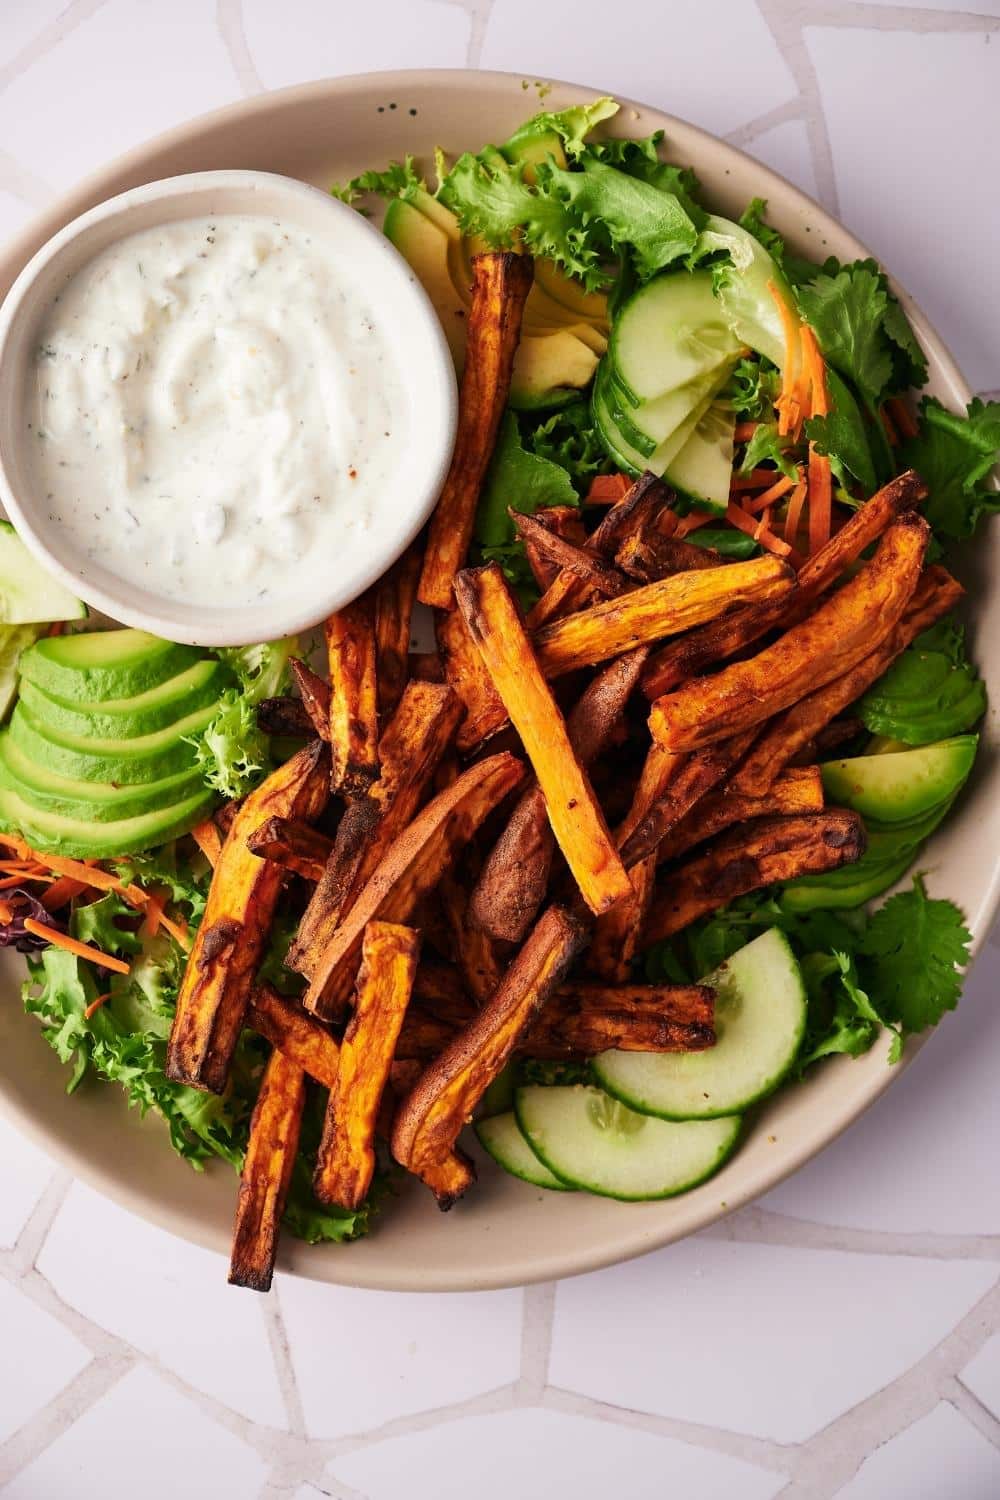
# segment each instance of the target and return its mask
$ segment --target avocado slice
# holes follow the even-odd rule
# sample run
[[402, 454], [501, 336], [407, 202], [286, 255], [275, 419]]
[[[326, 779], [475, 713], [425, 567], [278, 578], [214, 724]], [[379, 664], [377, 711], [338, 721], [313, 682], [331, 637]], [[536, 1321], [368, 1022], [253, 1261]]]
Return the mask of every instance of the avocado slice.
[[779, 904], [788, 912], [799, 913], [817, 910], [850, 910], [865, 904], [893, 886], [904, 874], [912, 862], [913, 852], [908, 850], [893, 861], [869, 865], [863, 860], [847, 869], [855, 871], [855, 881], [838, 886], [826, 883], [823, 879], [790, 882], [782, 891]]
[[188, 769], [151, 783], [124, 786], [66, 777], [41, 767], [17, 745], [7, 730], [0, 735], [0, 786], [7, 786], [26, 802], [41, 812], [58, 814], [73, 819], [97, 822], [113, 822], [146, 814], [188, 798], [205, 789], [200, 768]]
[[142, 630], [120, 629], [103, 632], [93, 632], [42, 639], [22, 654], [20, 667], [23, 679], [64, 700], [89, 703], [106, 699], [119, 700], [135, 696], [163, 683], [202, 659], [205, 653], [199, 648], [166, 641]]
[[88, 818], [74, 818], [38, 808], [0, 780], [0, 827], [18, 832], [35, 848], [82, 858], [104, 858], [149, 849], [186, 833], [202, 819], [217, 799], [206, 787], [178, 801], [133, 817], [98, 823]]
[[133, 697], [90, 703], [69, 701], [47, 692], [28, 679], [22, 681], [21, 699], [39, 725], [63, 733], [90, 739], [98, 737], [125, 740], [157, 732], [207, 704], [215, 702], [232, 679], [226, 667], [217, 659], [205, 658], [167, 681]]
[[195, 767], [196, 750], [186, 737], [197, 735], [206, 728], [217, 710], [214, 701], [165, 728], [149, 735], [122, 740], [70, 735], [40, 724], [23, 702], [18, 703], [11, 720], [10, 733], [12, 741], [39, 766], [62, 776], [116, 785], [144, 785]]
[[978, 736], [973, 734], [954, 737], [919, 748], [831, 761], [820, 767], [824, 788], [830, 800], [886, 824], [902, 823], [918, 818], [954, 796], [968, 777], [976, 755]]

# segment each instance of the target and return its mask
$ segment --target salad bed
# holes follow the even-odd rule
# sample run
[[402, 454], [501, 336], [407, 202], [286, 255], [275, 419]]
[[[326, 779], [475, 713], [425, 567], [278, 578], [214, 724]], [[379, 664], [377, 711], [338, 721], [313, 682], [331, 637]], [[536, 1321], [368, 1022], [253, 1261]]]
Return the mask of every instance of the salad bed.
[[[606, 101], [535, 117], [502, 146], [437, 164], [434, 190], [408, 159], [338, 191], [387, 199], [385, 229], [428, 288], [465, 376], [459, 454], [424, 550], [410, 553], [366, 602], [327, 622], [328, 682], [298, 659], [295, 642], [206, 654], [126, 632], [44, 631], [51, 620], [81, 620], [80, 603], [11, 589], [4, 649], [13, 715], [0, 740], [3, 940], [27, 953], [26, 1002], [78, 1085], [89, 1072], [124, 1085], [131, 1102], [164, 1115], [174, 1147], [197, 1166], [217, 1154], [243, 1171], [233, 1276], [258, 1287], [270, 1280], [280, 1198], [292, 1233], [342, 1240], [361, 1234], [398, 1172], [374, 1138], [377, 1109], [394, 1155], [449, 1205], [470, 1183], [454, 1136], [475, 1105], [480, 1142], [503, 1167], [537, 1186], [643, 1199], [688, 1190], [719, 1168], [738, 1143], [747, 1110], [833, 1052], [860, 1054], [891, 1029], [890, 1057], [956, 1003], [969, 940], [960, 911], [915, 880], [873, 913], [869, 905], [910, 870], [972, 770], [986, 697], [952, 611], [962, 593], [946, 569], [949, 553], [997, 504], [988, 476], [1000, 448], [1000, 408], [976, 402], [961, 417], [909, 396], [927, 376], [923, 354], [881, 270], [871, 262], [813, 265], [790, 253], [755, 200], [737, 224], [707, 211], [692, 173], [663, 160], [663, 141], [595, 137], [617, 107]], [[439, 610], [436, 653], [408, 652], [416, 594]], [[826, 677], [806, 633], [825, 620], [831, 647]], [[366, 900], [388, 873], [414, 900]], [[421, 962], [402, 928], [424, 931]]]

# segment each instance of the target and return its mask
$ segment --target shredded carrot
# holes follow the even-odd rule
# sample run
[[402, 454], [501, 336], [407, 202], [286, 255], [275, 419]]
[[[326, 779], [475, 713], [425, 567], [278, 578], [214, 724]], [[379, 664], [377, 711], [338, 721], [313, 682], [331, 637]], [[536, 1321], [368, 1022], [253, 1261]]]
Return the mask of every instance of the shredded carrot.
[[195, 842], [214, 870], [222, 850], [222, 839], [218, 828], [212, 819], [208, 819], [192, 828], [191, 834]]
[[186, 951], [190, 951], [190, 943], [187, 925], [183, 921], [179, 922], [169, 917], [166, 912], [165, 907], [170, 894], [162, 888], [157, 887], [150, 891], [146, 912], [146, 917], [141, 930], [153, 936], [162, 928]]
[[891, 397], [886, 403], [897, 431], [904, 438], [912, 438], [918, 435], [919, 428], [918, 423], [912, 411], [905, 401], [899, 397]]
[[0, 845], [14, 850], [17, 855], [23, 859], [36, 859], [34, 852], [20, 839], [10, 833], [0, 833]]
[[38, 853], [27, 849], [27, 853], [44, 870], [52, 871], [57, 875], [74, 878], [98, 890], [119, 892], [133, 907], [143, 909], [148, 901], [147, 893], [134, 884], [127, 884], [111, 873], [99, 868], [94, 864], [59, 855]]
[[774, 503], [794, 487], [795, 481], [785, 475], [781, 475], [771, 487], [762, 493], [743, 502], [743, 508], [753, 514], [770, 509]]
[[7, 925], [13, 920], [13, 910], [8, 902], [0, 900], [0, 923]]
[[595, 475], [584, 501], [585, 504], [614, 504], [623, 497], [631, 486], [628, 477], [621, 474]]
[[89, 1020], [104, 1003], [111, 998], [111, 992], [109, 991], [96, 997], [84, 1010], [84, 1018]]
[[735, 474], [731, 481], [731, 490], [739, 492], [769, 487], [775, 481], [775, 469], [761, 467], [752, 470], [747, 474]]
[[65, 632], [65, 622], [54, 622], [48, 626], [46, 633], [49, 638], [62, 636]]
[[700, 511], [693, 511], [679, 520], [674, 535], [679, 541], [692, 532], [714, 521], [718, 521], [720, 516]]
[[770, 529], [762, 528], [758, 520], [731, 502], [727, 512], [727, 518], [732, 525], [751, 537], [767, 550], [779, 557], [788, 560], [792, 565], [797, 567], [804, 561], [791, 545], [775, 535]]
[[[809, 513], [809, 553], [814, 553], [829, 540], [832, 515], [832, 483], [829, 459], [818, 453], [814, 444], [810, 443], [808, 463]], [[808, 325], [803, 324], [801, 330], [803, 366], [808, 378], [810, 413], [815, 416], [826, 416], [830, 410], [825, 365], [813, 331]]]
[[58, 878], [40, 898], [43, 905], [48, 911], [55, 911], [66, 904], [75, 897], [84, 893], [89, 887], [80, 881], [68, 876], [63, 876]]
[[734, 439], [736, 443], [744, 443], [750, 440], [759, 425], [757, 421], [748, 420], [737, 423], [734, 430]]
[[794, 547], [797, 539], [804, 507], [808, 492], [808, 487], [805, 479], [800, 479], [789, 499], [784, 524], [784, 536], [786, 541]]
[[885, 435], [890, 447], [898, 446], [899, 436], [886, 402], [879, 410], [879, 414]]
[[140, 929], [142, 933], [151, 937], [156, 936], [160, 926], [166, 899], [165, 894], [160, 891], [155, 891], [150, 894], [145, 910], [145, 916]]
[[10, 889], [25, 885], [27, 883], [39, 883], [54, 882], [56, 877], [45, 874], [20, 872], [6, 875], [0, 881], [0, 889]]
[[160, 919], [160, 926], [186, 951], [190, 951], [191, 943], [187, 923], [176, 921], [168, 916], [165, 912], [161, 912]]
[[107, 955], [90, 945], [73, 938], [62, 932], [36, 921], [32, 918], [26, 918], [23, 925], [25, 930], [77, 956], [118, 973], [126, 974], [130, 973], [130, 966], [124, 960]]
[[763, 536], [771, 531], [771, 518], [772, 512], [770, 507], [767, 507], [759, 517], [757, 526], [754, 535], [754, 539], [759, 542]]
[[782, 437], [795, 433], [802, 419], [801, 350], [799, 332], [800, 326], [792, 309], [775, 284], [769, 281], [766, 287], [777, 308], [781, 322], [785, 349], [785, 364], [782, 373], [782, 388], [776, 405], [779, 417], [778, 432]]

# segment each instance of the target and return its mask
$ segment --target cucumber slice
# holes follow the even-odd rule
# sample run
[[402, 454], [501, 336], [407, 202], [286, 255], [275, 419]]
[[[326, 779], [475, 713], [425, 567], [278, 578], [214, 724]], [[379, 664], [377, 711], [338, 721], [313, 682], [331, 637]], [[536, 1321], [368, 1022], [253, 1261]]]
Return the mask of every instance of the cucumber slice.
[[17, 698], [19, 687], [19, 666], [22, 653], [38, 639], [44, 628], [40, 623], [20, 626], [8, 626], [0, 628], [0, 722], [5, 721]]
[[646, 460], [643, 454], [627, 443], [619, 431], [611, 413], [606, 396], [605, 382], [602, 378], [602, 372], [605, 368], [603, 362], [598, 368], [592, 396], [591, 409], [596, 431], [608, 455], [617, 468], [626, 473], [635, 476], [643, 472], [646, 467]]
[[659, 276], [635, 292], [619, 311], [612, 328], [609, 352], [619, 383], [635, 404], [678, 388], [718, 367], [721, 360], [736, 360], [742, 346], [728, 326], [721, 305], [712, 292], [712, 273], [679, 271]]
[[572, 1187], [551, 1173], [534, 1153], [519, 1128], [513, 1110], [478, 1122], [474, 1129], [480, 1143], [498, 1165], [510, 1174], [535, 1186], [556, 1191], [573, 1191]]
[[670, 1197], [693, 1188], [715, 1173], [734, 1149], [742, 1123], [739, 1117], [670, 1123], [633, 1112], [600, 1089], [584, 1085], [550, 1087], [536, 1086], [520, 1087], [515, 1097], [515, 1117], [532, 1150], [562, 1182], [604, 1196], [625, 1201], [640, 1201]]
[[200, 648], [165, 641], [147, 632], [134, 629], [117, 630], [44, 638], [24, 653], [21, 660], [21, 675], [51, 694], [69, 701], [87, 701], [128, 698], [157, 686], [185, 670], [203, 657], [204, 653]]
[[609, 1051], [592, 1060], [598, 1082], [607, 1092], [636, 1111], [669, 1120], [715, 1119], [741, 1112], [773, 1091], [788, 1074], [800, 1046], [806, 1022], [807, 998], [799, 966], [783, 933], [772, 928], [742, 948], [702, 982], [716, 989], [716, 1046], [702, 1053], [664, 1054]]
[[734, 447], [735, 415], [726, 404], [719, 402], [710, 405], [698, 422], [684, 444], [664, 469], [665, 476], [675, 489], [689, 497], [699, 505], [719, 514], [727, 512], [732, 475]]
[[87, 606], [47, 572], [19, 538], [13, 526], [8, 521], [0, 521], [0, 622], [11, 624], [27, 624], [87, 618]]
[[783, 299], [797, 323], [799, 319], [794, 299], [783, 275], [769, 253], [760, 242], [738, 223], [710, 214], [699, 239], [695, 255], [726, 251], [730, 262], [717, 264], [713, 270], [714, 290], [731, 329], [738, 338], [782, 368], [785, 362], [785, 342], [782, 321], [771, 287]]
[[[635, 433], [635, 410], [628, 419], [614, 399], [618, 389], [613, 386], [610, 366], [604, 360], [598, 370], [592, 402], [592, 410], [596, 429], [612, 460], [627, 473], [638, 474], [646, 470], [661, 475], [674, 457], [686, 444], [711, 405], [712, 395], [707, 393], [665, 441], [650, 452], [635, 445], [628, 436]], [[718, 378], [720, 385], [727, 376], [730, 366], [726, 365]], [[648, 438], [644, 446], [648, 451]]]
[[956, 794], [968, 777], [976, 755], [978, 735], [964, 735], [919, 748], [886, 752], [827, 762], [821, 768], [823, 784], [830, 799], [837, 804], [854, 809], [865, 817], [892, 824], [908, 822], [925, 814]]

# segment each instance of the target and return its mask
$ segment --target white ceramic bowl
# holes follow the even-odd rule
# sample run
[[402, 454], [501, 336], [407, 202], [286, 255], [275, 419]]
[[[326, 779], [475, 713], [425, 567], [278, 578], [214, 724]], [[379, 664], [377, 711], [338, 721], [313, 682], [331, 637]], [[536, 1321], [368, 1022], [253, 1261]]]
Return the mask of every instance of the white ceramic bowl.
[[[241, 170], [216, 170], [171, 177], [138, 186], [97, 205], [56, 232], [23, 268], [0, 311], [0, 495], [21, 537], [44, 566], [87, 602], [115, 618], [168, 639], [207, 646], [236, 645], [297, 634], [356, 597], [386, 570], [420, 530], [437, 499], [454, 443], [457, 399], [454, 369], [443, 332], [426, 293], [398, 251], [362, 216], [319, 188], [275, 173]], [[330, 555], [328, 572], [304, 569], [302, 587], [267, 602], [207, 609], [154, 592], [84, 556], [71, 536], [49, 518], [43, 496], [37, 493], [26, 457], [24, 406], [33, 383], [37, 329], [59, 287], [97, 255], [129, 234], [184, 219], [227, 214], [272, 214], [309, 231], [354, 270], [363, 265], [366, 296], [392, 331], [406, 377], [410, 435], [385, 492], [394, 502], [376, 516], [366, 553], [348, 558]]]

